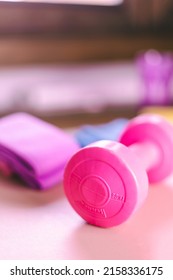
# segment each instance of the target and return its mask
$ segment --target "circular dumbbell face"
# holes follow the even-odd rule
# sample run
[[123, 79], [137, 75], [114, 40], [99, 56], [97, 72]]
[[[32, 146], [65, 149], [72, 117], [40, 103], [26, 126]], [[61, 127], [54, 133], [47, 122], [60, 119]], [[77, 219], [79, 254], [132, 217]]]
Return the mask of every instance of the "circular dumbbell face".
[[[173, 162], [171, 154], [173, 150], [173, 126], [167, 121], [159, 115], [149, 114], [144, 114], [133, 119], [127, 126], [120, 138], [120, 142], [125, 145], [128, 146], [132, 145], [136, 143], [150, 142], [157, 148], [158, 152], [158, 159], [156, 163], [148, 169], [147, 173], [150, 182], [153, 183], [162, 180], [172, 173], [173, 169]], [[148, 152], [148, 158], [150, 155]]]
[[85, 219], [88, 223], [103, 227], [109, 227], [117, 225], [125, 221], [145, 198], [147, 193], [148, 185], [147, 175], [144, 170], [139, 168], [138, 158], [134, 157], [132, 152], [127, 148], [119, 143], [108, 141], [99, 141], [81, 150], [74, 155], [67, 165], [64, 177], [64, 184], [65, 192], [69, 201], [78, 214]]

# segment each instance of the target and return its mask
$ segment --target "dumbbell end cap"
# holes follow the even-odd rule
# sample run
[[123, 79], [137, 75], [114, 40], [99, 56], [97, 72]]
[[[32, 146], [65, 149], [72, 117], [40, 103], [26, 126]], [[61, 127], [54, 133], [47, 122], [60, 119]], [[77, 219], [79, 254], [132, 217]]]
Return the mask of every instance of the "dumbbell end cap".
[[64, 175], [64, 187], [66, 195], [71, 205], [80, 216], [90, 224], [102, 227], [111, 227], [122, 223], [127, 220], [146, 197], [148, 188], [148, 181], [146, 173], [139, 165], [138, 160], [128, 148], [121, 144], [113, 141], [103, 140], [94, 143], [78, 151], [67, 164]]

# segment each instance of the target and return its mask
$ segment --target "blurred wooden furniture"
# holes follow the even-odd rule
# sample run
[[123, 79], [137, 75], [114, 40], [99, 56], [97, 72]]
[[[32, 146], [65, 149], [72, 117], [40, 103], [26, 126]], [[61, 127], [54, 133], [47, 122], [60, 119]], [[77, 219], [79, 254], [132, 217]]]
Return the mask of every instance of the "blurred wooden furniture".
[[38, 63], [49, 63], [82, 61], [111, 60], [133, 58], [137, 51], [142, 49], [155, 48], [159, 50], [173, 50], [173, 44], [172, 32], [173, 22], [172, 14], [173, 10], [173, 3], [169, 0], [164, 1], [158, 0], [124, 0], [123, 4], [118, 6], [110, 6], [106, 7], [98, 6], [72, 5], [59, 5], [48, 3], [18, 2], [0, 2], [0, 65]]

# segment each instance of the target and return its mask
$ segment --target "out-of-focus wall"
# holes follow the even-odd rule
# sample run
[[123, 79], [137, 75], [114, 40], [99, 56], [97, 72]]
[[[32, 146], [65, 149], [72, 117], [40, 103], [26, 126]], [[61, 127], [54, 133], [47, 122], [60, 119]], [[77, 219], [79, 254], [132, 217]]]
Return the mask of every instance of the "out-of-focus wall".
[[162, 1], [160, 0], [124, 0], [122, 5], [108, 7], [104, 6], [66, 5], [40, 3], [0, 2], [0, 65], [21, 64], [69, 62], [94, 61], [128, 59], [133, 57], [139, 50], [153, 48], [160, 50], [173, 50], [173, 40], [172, 36], [173, 20], [172, 16], [173, 10], [173, 5], [171, 0]]

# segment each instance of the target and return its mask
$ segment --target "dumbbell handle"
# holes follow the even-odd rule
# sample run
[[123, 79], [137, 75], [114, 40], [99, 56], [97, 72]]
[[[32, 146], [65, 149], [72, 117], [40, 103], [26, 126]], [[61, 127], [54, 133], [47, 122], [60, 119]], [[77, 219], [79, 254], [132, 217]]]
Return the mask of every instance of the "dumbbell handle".
[[146, 172], [151, 168], [156, 165], [157, 162], [159, 161], [160, 157], [159, 151], [157, 147], [154, 143], [147, 141], [149, 142], [145, 141], [144, 142], [138, 143], [133, 144], [128, 147], [137, 155], [144, 167], [146, 171]]
[[131, 120], [119, 138], [119, 142], [124, 145], [131, 148], [141, 159], [140, 161], [143, 166], [147, 172], [148, 178], [150, 183], [156, 183], [163, 180], [171, 174], [173, 170], [172, 152], [173, 148], [173, 128], [171, 124], [159, 115], [146, 114], [137, 117]]

